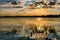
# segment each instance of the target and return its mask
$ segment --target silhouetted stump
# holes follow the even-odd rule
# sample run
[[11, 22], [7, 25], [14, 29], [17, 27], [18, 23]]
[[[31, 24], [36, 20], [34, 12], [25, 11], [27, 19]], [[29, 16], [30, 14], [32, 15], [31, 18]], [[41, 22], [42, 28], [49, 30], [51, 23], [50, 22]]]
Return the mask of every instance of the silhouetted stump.
[[56, 33], [56, 30], [55, 29], [51, 29], [50, 28], [49, 33]]
[[53, 40], [51, 39], [50, 39], [47, 37], [46, 36], [45, 40]]
[[37, 31], [37, 33], [44, 33], [44, 30], [40, 31]]
[[17, 30], [16, 29], [12, 29], [11, 32], [12, 34], [16, 34]]

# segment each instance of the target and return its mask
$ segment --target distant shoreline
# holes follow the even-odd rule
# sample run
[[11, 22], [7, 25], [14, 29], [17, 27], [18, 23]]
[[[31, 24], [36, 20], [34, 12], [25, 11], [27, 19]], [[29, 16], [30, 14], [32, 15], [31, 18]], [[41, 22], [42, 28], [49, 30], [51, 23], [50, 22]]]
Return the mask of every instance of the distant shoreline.
[[45, 15], [47, 16], [43, 15], [41, 16], [0, 16], [0, 18], [32, 18], [30, 17], [35, 18], [41, 17], [44, 18], [60, 18], [60, 15]]

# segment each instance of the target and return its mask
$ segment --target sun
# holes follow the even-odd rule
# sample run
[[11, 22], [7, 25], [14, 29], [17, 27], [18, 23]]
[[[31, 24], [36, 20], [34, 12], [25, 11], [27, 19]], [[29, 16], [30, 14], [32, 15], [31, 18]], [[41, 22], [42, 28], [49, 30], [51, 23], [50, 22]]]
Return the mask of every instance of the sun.
[[36, 19], [40, 21], [41, 19], [42, 18], [38, 18]]

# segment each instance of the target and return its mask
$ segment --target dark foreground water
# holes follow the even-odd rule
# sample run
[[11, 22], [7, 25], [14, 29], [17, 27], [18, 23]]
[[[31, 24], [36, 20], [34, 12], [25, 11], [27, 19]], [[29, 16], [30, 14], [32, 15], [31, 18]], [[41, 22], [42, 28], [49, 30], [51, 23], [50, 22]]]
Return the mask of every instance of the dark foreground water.
[[[26, 32], [23, 30], [32, 26], [33, 28], [33, 26], [38, 25], [36, 26], [48, 25], [55, 26], [57, 33], [55, 36], [56, 36], [57, 40], [60, 40], [60, 18], [0, 18], [0, 40], [37, 40], [37, 36], [36, 38], [29, 38], [28, 36], [28, 32]], [[11, 32], [10, 30], [13, 29], [17, 29], [19, 31], [15, 33], [14, 31]], [[34, 25], [32, 25], [32, 24], [33, 24]], [[39, 40], [40, 40], [40, 39], [39, 38]]]

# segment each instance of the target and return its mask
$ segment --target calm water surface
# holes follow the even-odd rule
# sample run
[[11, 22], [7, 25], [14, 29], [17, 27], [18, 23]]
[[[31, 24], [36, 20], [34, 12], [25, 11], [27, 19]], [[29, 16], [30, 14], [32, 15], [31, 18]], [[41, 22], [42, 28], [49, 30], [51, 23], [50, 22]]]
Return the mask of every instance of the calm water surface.
[[[11, 25], [15, 26], [13, 25], [18, 26], [21, 24], [27, 25], [30, 24], [34, 24], [38, 26], [39, 24], [41, 26], [45, 24], [48, 25], [52, 25], [57, 26], [55, 27], [60, 27], [60, 18], [0, 18], [0, 25], [6, 25], [4, 26], [9, 25], [13, 26]], [[59, 28], [59, 29], [60, 29], [60, 28]]]
[[[38, 27], [39, 25], [42, 26], [42, 25], [52, 25], [52, 26], [55, 26], [57, 31], [60, 31], [60, 18], [0, 18], [0, 30], [9, 30], [10, 29], [16, 28], [20, 30], [21, 29], [21, 24], [23, 26], [23, 28], [27, 25], [29, 24], [34, 24], [37, 25]], [[24, 31], [22, 31], [22, 33], [20, 33], [18, 32], [15, 36], [18, 36], [19, 37], [19, 36], [22, 36], [22, 33], [23, 33], [23, 36], [25, 33], [23, 33]], [[59, 36], [60, 35], [60, 32], [57, 32]], [[19, 35], [16, 35], [19, 34]], [[12, 35], [9, 35], [12, 36]], [[9, 36], [8, 37], [9, 38]], [[23, 30], [23, 29], [22, 29]], [[1, 36], [1, 35], [0, 36]], [[14, 39], [13, 40], [14, 40]], [[15, 40], [16, 40], [16, 39]]]

